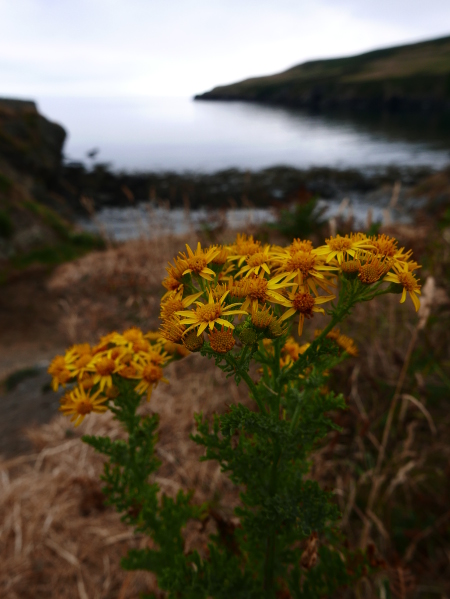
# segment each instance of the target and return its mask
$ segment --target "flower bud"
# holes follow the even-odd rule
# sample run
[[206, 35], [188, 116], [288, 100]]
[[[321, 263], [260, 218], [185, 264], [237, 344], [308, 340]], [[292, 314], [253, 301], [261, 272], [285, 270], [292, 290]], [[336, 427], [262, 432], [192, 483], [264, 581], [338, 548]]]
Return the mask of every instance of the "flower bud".
[[200, 350], [204, 343], [204, 338], [202, 334], [198, 336], [195, 330], [191, 330], [190, 332], [185, 335], [182, 339], [183, 344], [188, 350], [192, 352], [196, 352]]

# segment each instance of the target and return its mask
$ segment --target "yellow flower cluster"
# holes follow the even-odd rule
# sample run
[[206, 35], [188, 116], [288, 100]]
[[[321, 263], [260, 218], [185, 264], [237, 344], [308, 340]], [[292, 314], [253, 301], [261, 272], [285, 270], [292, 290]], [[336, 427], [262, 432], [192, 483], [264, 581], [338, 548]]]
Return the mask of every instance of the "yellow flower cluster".
[[102, 413], [107, 410], [107, 402], [119, 393], [114, 383], [114, 376], [136, 382], [135, 391], [150, 399], [152, 391], [160, 382], [169, 382], [163, 376], [163, 367], [174, 357], [189, 354], [184, 347], [162, 339], [160, 333], [151, 332], [144, 334], [140, 329], [132, 327], [121, 334], [114, 332], [102, 337], [97, 345], [81, 344], [75, 345], [68, 349], [64, 356], [56, 356], [47, 370], [52, 377], [52, 388], [56, 391], [60, 385], [70, 387], [61, 399], [60, 410], [74, 421], [76, 426], [80, 424], [86, 415], [92, 412]]
[[[315, 249], [309, 240], [296, 239], [287, 247], [264, 244], [250, 236], [238, 234], [233, 244], [203, 248], [199, 242], [194, 252], [187, 244], [187, 251], [179, 254], [168, 266], [163, 284], [167, 291], [161, 301], [161, 336], [172, 342], [184, 344], [191, 351], [198, 351], [204, 343], [203, 333], [208, 332], [211, 345], [220, 353], [232, 348], [236, 318], [240, 321], [248, 314], [255, 329], [265, 329], [272, 338], [283, 334], [285, 320], [298, 317], [298, 335], [302, 334], [304, 320], [313, 317], [314, 313], [324, 312], [321, 305], [336, 299], [333, 292], [339, 276], [355, 276], [366, 286], [381, 281], [397, 283], [402, 293], [401, 302], [405, 301], [407, 291], [417, 311], [419, 304], [420, 285], [412, 272], [420, 266], [411, 260], [412, 252], [399, 248], [397, 240], [386, 235], [367, 236], [361, 232], [348, 235], [331, 237], [321, 246]], [[247, 328], [241, 335], [241, 342], [251, 344], [251, 333]]]
[[[353, 339], [350, 337], [341, 333], [337, 327], [327, 333], [326, 337], [333, 340], [340, 347], [350, 355], [354, 357], [358, 357], [358, 348]], [[316, 337], [320, 335], [321, 331], [319, 329], [314, 332]]]

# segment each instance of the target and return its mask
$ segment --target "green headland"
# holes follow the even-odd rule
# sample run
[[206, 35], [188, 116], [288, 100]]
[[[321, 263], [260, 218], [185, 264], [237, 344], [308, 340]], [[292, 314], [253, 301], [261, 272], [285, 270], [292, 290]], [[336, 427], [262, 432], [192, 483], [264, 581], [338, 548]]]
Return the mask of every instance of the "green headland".
[[305, 62], [280, 73], [267, 76], [250, 78], [236, 83], [216, 87], [208, 92], [194, 96], [199, 100], [240, 100], [293, 106], [320, 110], [343, 108], [377, 111], [386, 110], [396, 111], [405, 109], [419, 111], [450, 110], [450, 36], [433, 40], [377, 50], [355, 56]]

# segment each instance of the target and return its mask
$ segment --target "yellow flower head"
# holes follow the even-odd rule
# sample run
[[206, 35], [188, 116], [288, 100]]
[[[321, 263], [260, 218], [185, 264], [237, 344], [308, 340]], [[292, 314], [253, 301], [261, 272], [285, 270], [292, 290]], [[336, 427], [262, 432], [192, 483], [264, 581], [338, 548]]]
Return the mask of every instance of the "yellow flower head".
[[374, 253], [387, 257], [394, 258], [398, 252], [398, 241], [394, 238], [384, 234], [379, 234], [376, 236], [372, 236], [368, 238], [373, 248]]
[[393, 263], [393, 260], [384, 256], [376, 256], [368, 252], [361, 252], [356, 255], [357, 259], [355, 262], [359, 262], [358, 277], [363, 284], [372, 284], [380, 280], [390, 269]]
[[165, 351], [172, 356], [187, 357], [191, 352], [183, 345], [179, 343], [175, 343], [170, 341], [165, 341], [164, 346]]
[[353, 339], [343, 334], [339, 334], [336, 340], [337, 344], [345, 351], [350, 355], [356, 357], [358, 356], [358, 348]]
[[402, 285], [403, 289], [400, 303], [404, 303], [406, 299], [406, 295], [408, 291], [413, 303], [417, 312], [420, 306], [420, 301], [418, 297], [421, 293], [421, 286], [416, 278], [409, 270], [406, 263], [402, 269], [398, 268], [397, 272], [389, 272], [384, 278], [385, 281]]
[[185, 268], [185, 264], [182, 258], [178, 257], [173, 260], [174, 264], [173, 265], [169, 262], [166, 268], [168, 275], [166, 279], [174, 280], [178, 282], [178, 285], [181, 285], [181, 279], [183, 275]]
[[163, 377], [163, 372], [161, 367], [153, 363], [149, 363], [142, 367], [138, 367], [138, 371], [140, 375], [141, 379], [140, 383], [136, 386], [135, 391], [140, 394], [147, 393], [147, 401], [149, 401], [151, 397], [152, 391], [158, 384], [160, 380], [161, 381], [167, 384], [169, 381]]
[[292, 255], [298, 252], [299, 251], [307, 252], [311, 252], [313, 249], [313, 245], [311, 241], [309, 240], [302, 240], [298, 238], [294, 239], [292, 243], [288, 246], [287, 251]]
[[181, 324], [179, 319], [175, 315], [172, 318], [165, 321], [161, 324], [160, 334], [165, 340], [175, 343], [180, 343], [184, 334], [186, 330], [185, 325]]
[[128, 379], [136, 379], [140, 378], [138, 369], [138, 365], [134, 362], [125, 362], [121, 363], [118, 372], [121, 377]]
[[68, 365], [65, 356], [56, 356], [49, 365], [48, 372], [52, 377], [52, 381], [51, 385], [53, 390], [57, 391], [60, 385], [65, 386], [70, 380], [74, 376], [72, 372], [68, 369]]
[[282, 355], [280, 359], [280, 366], [284, 367], [288, 365], [292, 362], [297, 361], [300, 355], [306, 351], [310, 345], [309, 343], [304, 344], [300, 346], [291, 336], [286, 341], [286, 342], [282, 349]]
[[353, 234], [342, 236], [338, 235], [326, 239], [326, 245], [320, 247], [313, 251], [319, 256], [326, 256], [326, 262], [336, 259], [340, 265], [343, 262], [345, 255], [355, 256], [356, 251], [363, 249], [372, 249], [373, 247], [371, 241], [362, 234], [358, 233], [351, 233]]
[[67, 364], [65, 356], [57, 355], [51, 362], [49, 366], [47, 371], [50, 375], [54, 376], [60, 372], [67, 369]]
[[199, 241], [195, 253], [191, 250], [190, 246], [186, 244], [187, 254], [183, 253], [180, 253], [180, 264], [184, 264], [184, 270], [182, 275], [192, 273], [210, 281], [214, 279], [215, 272], [206, 266], [221, 252], [214, 246], [202, 251], [200, 242]]
[[299, 319], [298, 332], [299, 336], [302, 334], [304, 321], [305, 318], [312, 318], [314, 312], [320, 312], [324, 313], [323, 309], [318, 307], [319, 304], [322, 304], [335, 299], [335, 295], [321, 296], [315, 297], [308, 292], [305, 287], [299, 287], [298, 289], [289, 293], [287, 299], [286, 297], [283, 305], [289, 308], [282, 316], [280, 320], [285, 320], [297, 313], [299, 314]]
[[145, 333], [144, 337], [152, 343], [157, 342], [161, 339], [161, 333], [158, 331], [147, 331], [149, 332]]
[[131, 327], [123, 332], [122, 334], [116, 333], [113, 338], [112, 342], [119, 346], [124, 346], [131, 349], [135, 343], [139, 342], [144, 341], [144, 337], [143, 333], [139, 328], [135, 327]]
[[81, 355], [81, 356], [73, 362], [69, 364], [67, 368], [71, 371], [73, 377], [77, 377], [81, 378], [89, 369], [93, 357], [89, 354]]
[[295, 251], [288, 248], [288, 251], [284, 251], [276, 256], [276, 261], [278, 265], [278, 273], [292, 274], [296, 275], [296, 282], [300, 285], [307, 284], [316, 295], [317, 293], [316, 284], [328, 292], [330, 283], [325, 277], [326, 274], [331, 274], [330, 271], [337, 271], [336, 267], [323, 264], [325, 259], [317, 255], [311, 249], [299, 249]]
[[86, 415], [92, 412], [102, 413], [107, 410], [107, 406], [103, 405], [107, 400], [108, 398], [104, 396], [100, 396], [101, 391], [99, 390], [91, 395], [80, 385], [62, 398], [61, 399], [61, 405], [59, 409], [65, 416], [71, 416], [71, 420], [77, 426], [82, 422]]
[[240, 267], [247, 257], [252, 255], [260, 251], [261, 245], [260, 241], [255, 241], [252, 235], [248, 236], [244, 234], [238, 234], [235, 242], [231, 248], [231, 254], [227, 260], [233, 261], [238, 260], [238, 266]]
[[270, 246], [266, 245], [263, 249], [252, 254], [249, 254], [245, 259], [246, 265], [242, 267], [239, 273], [239, 276], [245, 275], [247, 277], [252, 274], [258, 275], [261, 269], [270, 275], [270, 270], [269, 265], [271, 261]]
[[184, 286], [180, 283], [181, 282], [173, 277], [173, 276], [169, 275], [162, 281], [162, 285], [166, 288], [168, 292], [181, 290], [179, 289], [183, 287]]
[[245, 310], [233, 310], [231, 309], [240, 304], [235, 303], [228, 306], [224, 305], [225, 298], [228, 294], [227, 290], [218, 302], [214, 299], [213, 295], [210, 291], [208, 303], [196, 302], [197, 308], [192, 311], [180, 311], [175, 314], [181, 317], [181, 324], [190, 325], [186, 332], [194, 328], [198, 327], [197, 335], [200, 336], [209, 325], [210, 331], [214, 329], [215, 324], [219, 324], [226, 327], [234, 328], [234, 325], [224, 318], [238, 314], [246, 314]]
[[300, 354], [305, 352], [301, 351], [301, 346], [295, 341], [293, 337], [289, 337], [286, 341], [282, 349], [282, 353], [289, 355], [293, 361], [297, 361]]
[[[350, 355], [356, 357], [358, 354], [358, 349], [356, 344], [352, 338], [341, 333], [339, 328], [336, 327], [326, 334], [326, 337], [333, 340], [345, 351]], [[315, 332], [315, 337], [319, 336], [322, 331], [318, 328]]]
[[110, 357], [105, 356], [101, 356], [96, 359], [94, 359], [90, 369], [94, 374], [92, 378], [94, 383], [95, 384], [99, 383], [99, 388], [102, 392], [105, 387], [112, 387], [113, 383], [112, 378], [112, 374], [117, 371], [120, 367], [118, 359], [115, 360]]
[[295, 285], [289, 281], [296, 275], [292, 274], [288, 275], [282, 273], [269, 280], [262, 277], [248, 277], [247, 282], [242, 284], [242, 292], [244, 297], [246, 297], [244, 304], [241, 306], [244, 311], [251, 305], [255, 311], [260, 303], [264, 305], [269, 302], [281, 304], [285, 301], [285, 297], [279, 291]]
[[171, 318], [178, 311], [184, 310], [188, 307], [197, 299], [201, 296], [203, 292], [201, 291], [183, 299], [181, 292], [177, 293], [173, 293], [169, 295], [162, 301], [161, 306], [161, 310], [160, 317], [163, 321]]
[[266, 329], [275, 319], [272, 313], [270, 307], [265, 306], [261, 309], [257, 306], [256, 308], [252, 306], [251, 318], [253, 325], [257, 328]]
[[67, 350], [66, 355], [66, 359], [68, 362], [72, 362], [85, 355], [92, 356], [92, 351], [91, 346], [87, 343], [82, 344], [78, 344], [74, 345]]
[[229, 254], [230, 254], [230, 250], [231, 249], [226, 246], [222, 246], [218, 245], [220, 246], [215, 246], [215, 248], [218, 252], [212, 260], [212, 263], [218, 265], [223, 265], [227, 262]]

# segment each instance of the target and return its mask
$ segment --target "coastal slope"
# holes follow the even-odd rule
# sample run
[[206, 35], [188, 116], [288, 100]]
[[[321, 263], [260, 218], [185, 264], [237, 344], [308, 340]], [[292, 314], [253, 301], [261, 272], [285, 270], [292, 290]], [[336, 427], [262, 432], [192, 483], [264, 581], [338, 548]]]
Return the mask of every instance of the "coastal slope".
[[268, 76], [251, 78], [233, 84], [216, 87], [208, 92], [194, 96], [198, 100], [240, 100], [317, 109], [347, 108], [376, 111], [387, 110], [397, 111], [405, 109], [427, 111], [439, 109], [443, 110], [450, 109], [450, 35], [443, 38], [412, 44], [381, 49], [350, 57], [305, 62], [280, 73]]

